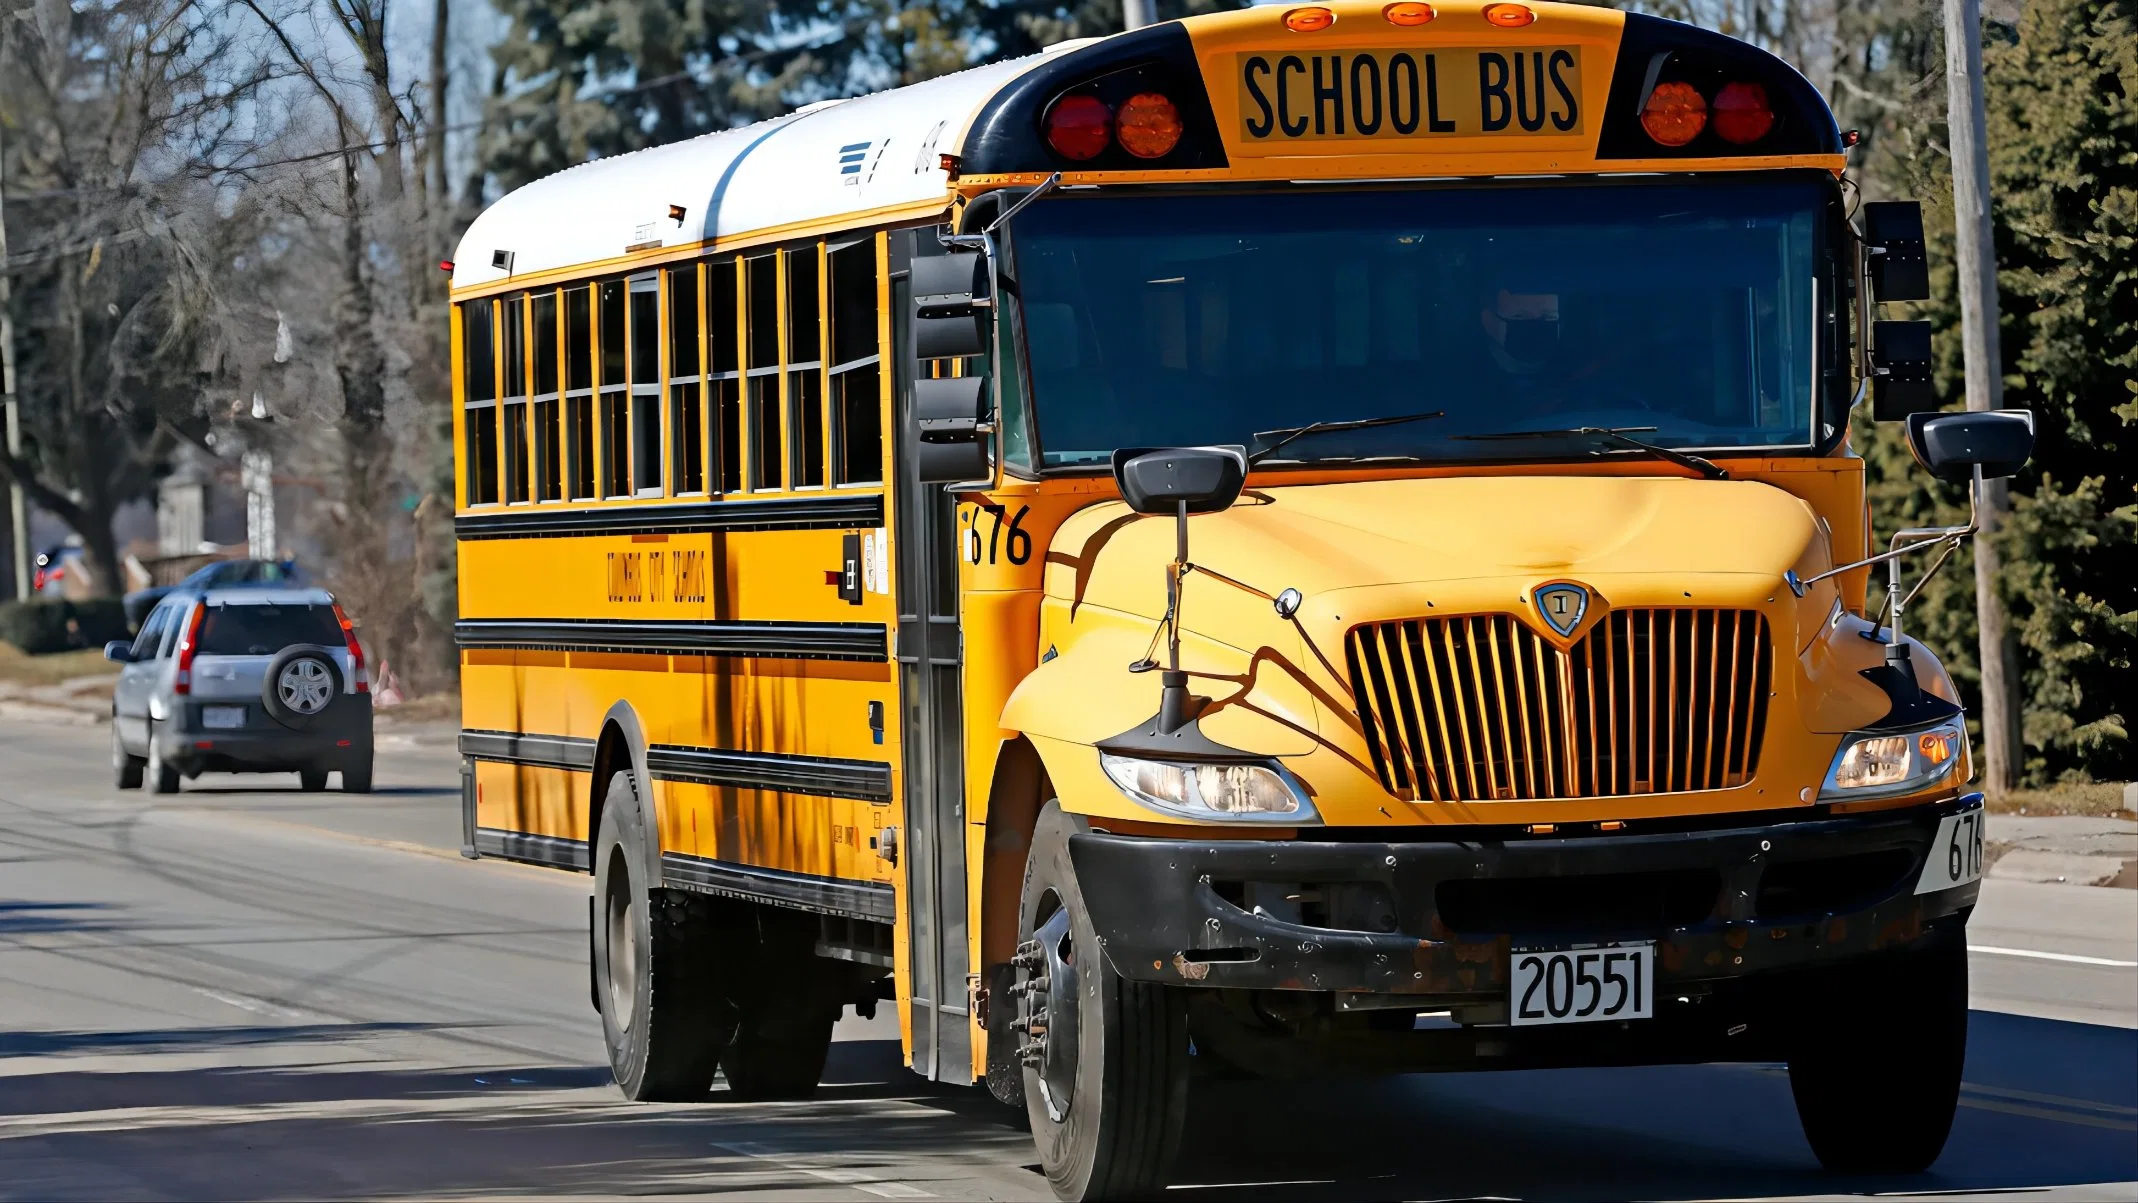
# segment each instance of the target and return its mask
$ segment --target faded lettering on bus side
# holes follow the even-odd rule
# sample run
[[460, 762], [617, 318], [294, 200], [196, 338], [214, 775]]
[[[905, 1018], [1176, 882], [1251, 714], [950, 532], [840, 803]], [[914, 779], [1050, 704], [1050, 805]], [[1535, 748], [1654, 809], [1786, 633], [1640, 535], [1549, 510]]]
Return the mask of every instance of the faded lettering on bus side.
[[1544, 47], [1533, 49], [1365, 50], [1310, 54], [1245, 53], [1238, 56], [1240, 131], [1248, 145], [1279, 146], [1296, 141], [1379, 140], [1432, 136], [1565, 135], [1583, 132], [1579, 47]]

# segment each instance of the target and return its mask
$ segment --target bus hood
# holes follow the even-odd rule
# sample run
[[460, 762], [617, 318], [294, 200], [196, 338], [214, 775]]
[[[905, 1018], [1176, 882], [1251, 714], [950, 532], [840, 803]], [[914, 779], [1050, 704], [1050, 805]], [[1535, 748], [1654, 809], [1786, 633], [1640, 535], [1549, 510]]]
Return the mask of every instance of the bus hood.
[[[1743, 678], [1744, 704], [1771, 689], [1773, 714], [1795, 714], [1804, 698], [1833, 712], [1769, 725], [1799, 742], [1877, 718], [1885, 697], [1850, 669], [1792, 668], [1841, 611], [1832, 581], [1795, 596], [1783, 574], [1813, 575], [1831, 564], [1827, 534], [1805, 502], [1766, 483], [1655, 476], [1532, 475], [1387, 480], [1250, 489], [1229, 511], [1192, 518], [1181, 627], [1192, 692], [1209, 699], [1200, 729], [1223, 744], [1321, 767], [1316, 788], [1357, 777], [1342, 793], [1386, 803], [1355, 693], [1354, 633], [1377, 624], [1483, 617], [1567, 649], [1617, 610], [1686, 623], [1666, 642], [1647, 627], [1641, 645], [1730, 648], [1772, 647], [1765, 678]], [[1014, 691], [1003, 723], [1052, 747], [1096, 744], [1145, 721], [1157, 708], [1159, 678], [1128, 670], [1148, 652], [1165, 655], [1155, 634], [1166, 606], [1166, 569], [1174, 550], [1174, 520], [1133, 514], [1117, 501], [1084, 508], [1063, 521], [1049, 547], [1038, 644], [1042, 662]], [[1565, 585], [1580, 590], [1587, 612], [1568, 632], [1554, 632], [1539, 604]], [[1289, 618], [1272, 601], [1289, 588], [1301, 595]], [[1732, 805], [1774, 804], [1747, 791], [1728, 790]], [[1480, 651], [1482, 674], [1510, 674]], [[1820, 674], [1853, 678], [1839, 685], [1812, 679]], [[1554, 672], [1531, 659], [1526, 673]]]
[[[1190, 559], [1195, 565], [1270, 595], [1296, 587], [1306, 603], [1300, 613], [1353, 622], [1395, 614], [1515, 612], [1528, 606], [1532, 587], [1566, 578], [1594, 588], [1609, 605], [1735, 606], [1773, 594], [1785, 570], [1823, 567], [1827, 543], [1811, 509], [1802, 500], [1764, 483], [1671, 477], [1539, 475], [1389, 480], [1248, 490], [1229, 511], [1190, 519]], [[1173, 521], [1162, 517], [1127, 518], [1124, 506], [1116, 503], [1090, 507], [1066, 521], [1054, 541], [1053, 563], [1084, 568], [1049, 570], [1049, 597], [1156, 619], [1165, 608], [1163, 567], [1173, 553]], [[1243, 592], [1191, 576], [1183, 627], [1231, 643], [1223, 595]]]

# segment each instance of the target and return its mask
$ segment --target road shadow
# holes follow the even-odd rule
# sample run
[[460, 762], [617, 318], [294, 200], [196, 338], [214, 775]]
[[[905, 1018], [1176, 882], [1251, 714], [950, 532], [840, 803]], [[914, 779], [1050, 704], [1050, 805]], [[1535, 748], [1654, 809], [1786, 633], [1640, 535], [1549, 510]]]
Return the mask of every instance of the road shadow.
[[1927, 1174], [1898, 1178], [1844, 1178], [1823, 1173], [1801, 1135], [1785, 1073], [1780, 1066], [1701, 1066], [1420, 1075], [1366, 1082], [1232, 1083], [1197, 1093], [1175, 1181], [1203, 1197], [1249, 1199], [1381, 1199], [1489, 1197], [1574, 1203], [1599, 1198], [1693, 1199], [1883, 1192], [1926, 1193], [2007, 1190], [2138, 1180], [2138, 1031], [1974, 1011], [1962, 1108], [1943, 1156]]
[[52, 902], [25, 900], [0, 901], [0, 940], [36, 935], [88, 932], [104, 932], [116, 930], [121, 926], [116, 920], [116, 908], [107, 903], [87, 902]]
[[100, 1073], [64, 1067], [0, 1078], [0, 1199], [253, 1199], [666, 1194], [743, 1189], [794, 1190], [812, 1197], [834, 1189], [822, 1166], [853, 1180], [911, 1178], [917, 1167], [966, 1162], [992, 1173], [1015, 1163], [1029, 1139], [1006, 1124], [973, 1122], [971, 1092], [928, 1086], [902, 1068], [897, 1041], [866, 1040], [835, 1043], [821, 1097], [807, 1103], [731, 1103], [722, 1087], [695, 1104], [637, 1105], [620, 1099], [606, 1066], [521, 1066], [438, 1069], [307, 1064], [307, 1041], [352, 1038], [388, 1024], [209, 1030], [187, 1047], [184, 1032], [76, 1034], [38, 1046], [52, 1051], [203, 1050], [281, 1038], [291, 1042], [285, 1064]]

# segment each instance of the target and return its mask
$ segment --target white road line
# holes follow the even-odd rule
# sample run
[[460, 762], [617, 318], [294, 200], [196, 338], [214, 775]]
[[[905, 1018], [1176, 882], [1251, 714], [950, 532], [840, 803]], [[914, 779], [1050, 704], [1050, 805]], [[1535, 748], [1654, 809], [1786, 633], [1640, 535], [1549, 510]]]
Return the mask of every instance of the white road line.
[[898, 1199], [933, 1199], [934, 1195], [909, 1183], [885, 1180], [867, 1171], [835, 1167], [822, 1167], [805, 1164], [799, 1159], [805, 1155], [758, 1142], [735, 1141], [714, 1143], [713, 1147], [736, 1153], [753, 1159], [767, 1161], [821, 1180], [852, 1188], [880, 1197]]
[[225, 1004], [248, 1012], [282, 1019], [299, 1020], [313, 1018], [307, 1012], [279, 1005], [263, 999], [196, 986], [192, 988], [196, 993]]
[[2051, 952], [1982, 945], [1970, 945], [1968, 951], [1995, 955], [2069, 963], [2122, 968], [2138, 968], [2138, 961], [2121, 960]]

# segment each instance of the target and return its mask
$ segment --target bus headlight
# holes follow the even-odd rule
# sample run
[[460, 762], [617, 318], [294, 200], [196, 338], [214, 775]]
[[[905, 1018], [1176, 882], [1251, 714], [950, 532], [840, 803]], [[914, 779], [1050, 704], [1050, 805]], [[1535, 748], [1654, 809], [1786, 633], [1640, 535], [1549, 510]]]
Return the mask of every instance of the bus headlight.
[[1963, 758], [1967, 739], [1963, 719], [1953, 718], [1937, 725], [1906, 733], [1861, 733], [1848, 737], [1836, 756], [1819, 793], [1822, 801], [1851, 800], [1898, 796], [1931, 788], [1952, 775]]
[[1171, 815], [1210, 821], [1239, 822], [1269, 822], [1291, 825], [1319, 823], [1318, 815], [1300, 784], [1279, 766], [1263, 763], [1202, 763], [1165, 761], [1101, 752], [1101, 766], [1109, 778], [1129, 797], [1152, 809]]

